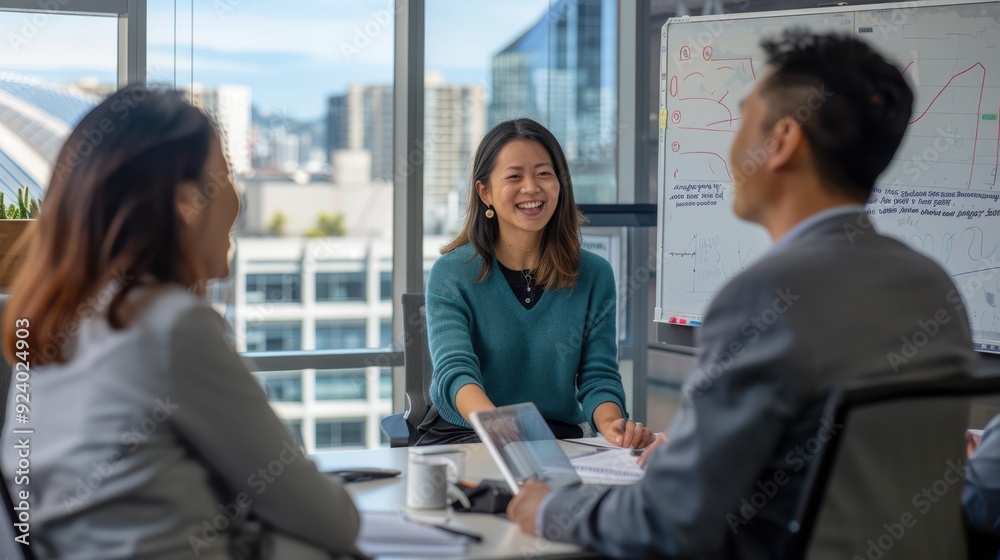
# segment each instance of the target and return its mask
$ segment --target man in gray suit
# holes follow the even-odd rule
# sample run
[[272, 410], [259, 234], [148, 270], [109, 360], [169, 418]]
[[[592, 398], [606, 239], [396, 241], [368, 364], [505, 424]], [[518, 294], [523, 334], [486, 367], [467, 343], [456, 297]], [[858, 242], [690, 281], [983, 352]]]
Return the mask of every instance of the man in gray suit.
[[[699, 333], [697, 366], [682, 390], [682, 407], [662, 444], [647, 453], [647, 475], [636, 485], [618, 487], [578, 486], [554, 492], [538, 481], [525, 485], [511, 503], [507, 514], [524, 530], [554, 540], [578, 543], [615, 557], [700, 557], [712, 555], [746, 559], [780, 558], [810, 458], [819, 444], [834, 436], [840, 426], [820, 426], [820, 411], [831, 386], [846, 380], [894, 375], [940, 377], [972, 373], [977, 363], [962, 300], [946, 273], [932, 261], [899, 242], [876, 233], [863, 209], [878, 175], [886, 168], [902, 139], [912, 110], [913, 94], [898, 70], [865, 44], [850, 37], [789, 32], [778, 41], [763, 43], [771, 67], [741, 105], [742, 121], [729, 153], [735, 188], [734, 213], [767, 229], [775, 243], [767, 254], [724, 287], [711, 304]], [[937, 505], [932, 514], [949, 520], [937, 547], [913, 558], [959, 558], [965, 553], [957, 497], [952, 511]], [[856, 529], [870, 532], [874, 540], [884, 531], [880, 521], [858, 527], [852, 521], [853, 509], [818, 531], [834, 541]], [[888, 474], [869, 467], [864, 453], [847, 453], [856, 460], [858, 492], [882, 487]], [[879, 495], [867, 495], [871, 510], [894, 530], [901, 511], [879, 511]], [[866, 557], [866, 550], [831, 545], [819, 556], [826, 558]]]
[[986, 426], [980, 440], [972, 437], [969, 446], [969, 458], [963, 495], [964, 507], [970, 526], [980, 533], [996, 538], [1000, 536], [1000, 415], [996, 415]]

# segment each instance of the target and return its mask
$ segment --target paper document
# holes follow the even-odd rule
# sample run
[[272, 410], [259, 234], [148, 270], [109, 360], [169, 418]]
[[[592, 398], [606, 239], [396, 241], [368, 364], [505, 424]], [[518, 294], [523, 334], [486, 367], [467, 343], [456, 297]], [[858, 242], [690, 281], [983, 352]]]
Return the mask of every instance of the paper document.
[[469, 539], [463, 536], [449, 533], [426, 525], [407, 520], [401, 512], [361, 512], [361, 524], [356, 543], [358, 548], [368, 556], [400, 555], [441, 557], [450, 556], [464, 556]]
[[610, 448], [614, 449], [620, 447], [607, 441], [604, 437], [599, 435], [595, 437], [579, 438], [572, 438], [564, 440], [565, 441], [590, 446], [604, 448]]
[[581, 451], [569, 455], [570, 461], [579, 476], [585, 483], [596, 484], [628, 484], [636, 482], [644, 476], [645, 472], [637, 463], [637, 457], [631, 455], [629, 449], [617, 449], [600, 448], [592, 450]]

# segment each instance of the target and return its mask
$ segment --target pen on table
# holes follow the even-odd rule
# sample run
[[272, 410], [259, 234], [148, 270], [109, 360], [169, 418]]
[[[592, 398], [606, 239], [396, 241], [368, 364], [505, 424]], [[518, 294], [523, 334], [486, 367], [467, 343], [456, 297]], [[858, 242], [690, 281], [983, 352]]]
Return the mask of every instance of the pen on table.
[[463, 530], [457, 529], [451, 527], [438, 524], [431, 524], [431, 526], [444, 531], [469, 538], [476, 542], [482, 542], [483, 536]]
[[412, 522], [423, 525], [436, 528], [447, 532], [469, 538], [476, 542], [482, 542], [483, 538], [481, 535], [474, 533], [433, 522], [415, 518], [410, 516], [406, 516], [406, 519]]

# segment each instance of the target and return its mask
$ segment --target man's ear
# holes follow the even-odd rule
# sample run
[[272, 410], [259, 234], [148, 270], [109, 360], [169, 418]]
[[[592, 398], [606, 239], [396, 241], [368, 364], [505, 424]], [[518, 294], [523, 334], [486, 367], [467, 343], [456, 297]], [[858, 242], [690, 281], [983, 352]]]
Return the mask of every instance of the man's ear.
[[766, 144], [770, 153], [766, 163], [770, 171], [774, 172], [786, 166], [794, 156], [805, 140], [801, 124], [788, 115], [780, 119], [773, 127]]
[[492, 197], [489, 188], [484, 184], [480, 181], [476, 181], [475, 187], [480, 199], [484, 205], [488, 206], [492, 206]]

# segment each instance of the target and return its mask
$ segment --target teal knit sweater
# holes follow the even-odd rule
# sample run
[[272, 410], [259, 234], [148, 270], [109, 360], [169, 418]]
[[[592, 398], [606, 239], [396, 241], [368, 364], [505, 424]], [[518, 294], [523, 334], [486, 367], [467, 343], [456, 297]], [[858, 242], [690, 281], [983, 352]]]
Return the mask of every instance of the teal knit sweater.
[[546, 290], [530, 311], [522, 306], [494, 260], [490, 274], [481, 282], [475, 282], [483, 263], [469, 243], [439, 258], [432, 268], [426, 290], [426, 307], [429, 344], [434, 371], [429, 395], [443, 418], [452, 424], [469, 427], [455, 407], [455, 395], [466, 383], [480, 386], [495, 405], [500, 406], [531, 401], [545, 418], [575, 424], [587, 421], [593, 425], [593, 411], [603, 402], [614, 402], [624, 411], [625, 398], [617, 361], [616, 316], [616, 291], [612, 269], [607, 261], [592, 253], [581, 249], [580, 274], [573, 289]]

